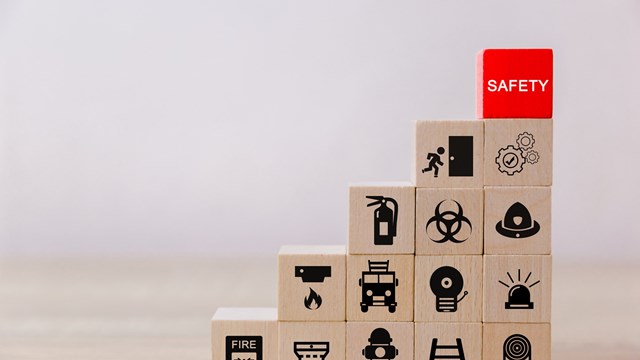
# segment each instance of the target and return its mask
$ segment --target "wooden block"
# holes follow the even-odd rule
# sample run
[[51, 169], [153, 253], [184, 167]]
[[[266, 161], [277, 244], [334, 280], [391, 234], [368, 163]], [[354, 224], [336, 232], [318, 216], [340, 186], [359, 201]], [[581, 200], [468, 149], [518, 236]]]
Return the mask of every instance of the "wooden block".
[[414, 360], [414, 322], [347, 322], [347, 359], [381, 359]]
[[477, 95], [476, 112], [478, 118], [551, 118], [553, 107], [553, 54], [552, 49], [487, 49], [480, 52], [477, 57]]
[[459, 256], [416, 256], [415, 277], [415, 313], [414, 317], [416, 322], [482, 322], [482, 302], [483, 298], [482, 287], [482, 255], [461, 255]]
[[491, 121], [485, 121], [484, 180], [485, 185], [514, 186], [550, 186], [552, 182], [553, 153], [552, 149], [553, 137], [553, 120], [526, 119], [528, 120], [510, 119], [509, 120]]
[[346, 246], [285, 246], [280, 249], [278, 260], [278, 319], [282, 321], [345, 321], [345, 312]]
[[551, 282], [552, 264], [550, 255], [484, 255], [484, 302], [483, 321], [505, 323], [511, 322], [524, 323], [543, 323], [550, 322], [551, 316]]
[[482, 189], [440, 189], [418, 188], [416, 192], [416, 221], [415, 225], [416, 243], [416, 254], [423, 255], [479, 254], [483, 254], [483, 231], [484, 193]]
[[485, 187], [485, 215], [484, 244], [485, 254], [506, 254], [510, 255], [521, 254], [525, 255], [532, 254], [551, 254], [551, 187]]
[[346, 329], [345, 322], [279, 322], [279, 360], [304, 360], [308, 359], [329, 360], [345, 360], [345, 349]]
[[546, 323], [536, 324], [526, 324], [508, 323], [504, 324], [496, 323], [485, 323], [483, 326], [483, 359], [524, 360], [551, 360], [551, 335], [550, 324]]
[[273, 308], [219, 308], [211, 320], [211, 330], [212, 360], [219, 360], [264, 360], [275, 359], [277, 355], [278, 330], [277, 325], [277, 309]]
[[415, 188], [409, 182], [404, 183], [382, 183], [352, 184], [349, 189], [349, 243], [348, 250], [350, 254], [413, 254], [415, 241], [414, 234], [415, 206]]
[[462, 188], [479, 188], [483, 186], [483, 150], [484, 122], [475, 120], [469, 121], [417, 121], [415, 127], [415, 139], [413, 169], [413, 180], [417, 187]]
[[[478, 360], [482, 359], [482, 323], [415, 323], [415, 359], [455, 359]], [[501, 358], [484, 358], [489, 359], [503, 360]]]
[[413, 303], [414, 255], [347, 255], [347, 321], [391, 321], [396, 322], [413, 321]]

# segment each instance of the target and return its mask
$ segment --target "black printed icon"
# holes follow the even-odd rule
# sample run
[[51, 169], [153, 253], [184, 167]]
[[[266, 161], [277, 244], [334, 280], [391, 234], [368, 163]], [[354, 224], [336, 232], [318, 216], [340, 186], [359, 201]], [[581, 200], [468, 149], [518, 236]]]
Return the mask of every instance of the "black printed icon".
[[433, 272], [430, 279], [430, 287], [436, 298], [436, 312], [456, 312], [457, 310], [458, 303], [464, 299], [468, 293], [468, 291], [464, 291], [463, 296], [459, 299], [457, 298], [464, 286], [464, 281], [460, 272], [456, 269], [450, 266], [442, 266]]
[[498, 282], [508, 288], [509, 288], [508, 296], [508, 300], [505, 304], [505, 309], [534, 309], [534, 304], [531, 300], [530, 288], [540, 283], [540, 280], [534, 282], [527, 286], [528, 283], [532, 274], [530, 271], [524, 281], [521, 280], [521, 270], [518, 268], [517, 277], [517, 281], [514, 280], [511, 274], [507, 272], [510, 281], [510, 285], [500, 280]]
[[295, 277], [301, 278], [303, 283], [320, 283], [324, 282], [324, 278], [331, 277], [331, 266], [295, 266]]
[[359, 284], [362, 293], [360, 306], [362, 312], [367, 312], [369, 307], [374, 306], [383, 306], [387, 307], [389, 312], [393, 314], [396, 310], [397, 304], [395, 298], [395, 290], [399, 283], [396, 277], [395, 271], [389, 271], [389, 260], [385, 261], [374, 261], [368, 260], [368, 271], [363, 271], [361, 279], [359, 279]]
[[[444, 359], [454, 359], [465, 360], [464, 351], [461, 338], [456, 338], [456, 345], [438, 345], [438, 339], [433, 337], [430, 352], [429, 360]], [[445, 353], [439, 354], [438, 350]]]
[[315, 291], [311, 288], [309, 288], [309, 294], [305, 297], [304, 302], [304, 307], [310, 310], [315, 310], [319, 308], [322, 304], [322, 297]]
[[422, 173], [429, 172], [433, 171], [433, 176], [438, 177], [440, 166], [445, 166], [441, 159], [441, 155], [443, 155], [446, 150], [442, 147], [438, 147], [435, 153], [428, 153], [427, 155], [428, 167], [421, 169]]
[[395, 359], [399, 352], [397, 348], [392, 343], [392, 339], [388, 331], [383, 328], [377, 328], [372, 331], [368, 340], [369, 344], [362, 350], [362, 354], [366, 359], [371, 360], [383, 359], [388, 360]]
[[528, 338], [523, 335], [519, 334], [513, 334], [506, 339], [503, 345], [503, 360], [531, 360], [532, 356], [531, 355], [532, 349], [531, 344]]
[[529, 211], [522, 203], [516, 202], [510, 207], [505, 214], [504, 219], [496, 224], [496, 229], [498, 233], [506, 237], [513, 238], [526, 238], [535, 235], [540, 230], [540, 226], [538, 222], [533, 220]]
[[[448, 175], [451, 177], [468, 177], [473, 176], [473, 136], [448, 136], [448, 149], [449, 153], [448, 160]], [[442, 158], [446, 150], [444, 147], [438, 147], [435, 153], [431, 152], [427, 154], [427, 159], [428, 163], [427, 167], [422, 169], [422, 173], [433, 172], [433, 177], [438, 177], [440, 167], [445, 166]]]
[[226, 336], [225, 359], [228, 360], [263, 360], [263, 340], [261, 336]]
[[[374, 245], [393, 245], [393, 240], [396, 235], [398, 214], [398, 205], [395, 199], [389, 197], [379, 196], [366, 196], [367, 199], [376, 200], [368, 204], [367, 207], [379, 205], [374, 211]], [[388, 203], [392, 204], [392, 209], [386, 204]]]
[[[436, 206], [434, 215], [427, 222], [425, 226], [427, 234], [431, 240], [437, 243], [444, 243], [448, 241], [455, 243], [461, 243], [467, 240], [471, 233], [472, 229], [472, 225], [468, 218], [464, 216], [462, 207], [456, 200], [443, 200]], [[457, 210], [449, 210], [441, 211], [441, 207], [445, 202], [450, 203], [455, 203], [457, 206]], [[435, 238], [430, 235], [436, 232], [439, 233], [442, 237]], [[457, 238], [458, 235], [468, 235], [463, 238]]]
[[473, 136], [449, 136], [449, 176], [454, 177], [468, 177], [473, 176]]
[[293, 351], [298, 360], [309, 359], [314, 359], [324, 360], [330, 352], [330, 342], [294, 342]]
[[525, 164], [536, 164], [540, 158], [539, 153], [533, 149], [535, 142], [534, 136], [528, 132], [524, 132], [519, 134], [516, 140], [516, 146], [512, 145], [499, 149], [498, 154], [495, 160], [499, 171], [508, 175], [509, 176], [522, 172]]
[[[331, 277], [331, 266], [295, 266], [295, 277], [301, 278], [303, 283], [323, 283], [326, 277]], [[322, 297], [313, 289], [309, 286], [309, 294], [304, 298], [303, 305], [309, 310], [317, 310], [322, 304]]]

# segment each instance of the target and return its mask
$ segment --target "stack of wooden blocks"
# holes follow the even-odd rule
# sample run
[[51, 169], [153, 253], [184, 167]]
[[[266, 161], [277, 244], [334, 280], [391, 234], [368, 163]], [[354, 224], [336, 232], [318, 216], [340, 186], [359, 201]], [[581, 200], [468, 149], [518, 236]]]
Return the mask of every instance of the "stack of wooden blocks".
[[413, 183], [376, 183], [351, 185], [349, 189], [349, 227], [348, 246], [284, 246], [279, 253], [278, 309], [219, 309], [212, 321], [213, 360], [394, 359], [482, 359], [503, 360], [550, 359], [551, 266], [552, 102], [552, 51], [548, 49], [490, 49], [478, 54], [478, 119], [466, 121], [417, 121], [415, 127]]

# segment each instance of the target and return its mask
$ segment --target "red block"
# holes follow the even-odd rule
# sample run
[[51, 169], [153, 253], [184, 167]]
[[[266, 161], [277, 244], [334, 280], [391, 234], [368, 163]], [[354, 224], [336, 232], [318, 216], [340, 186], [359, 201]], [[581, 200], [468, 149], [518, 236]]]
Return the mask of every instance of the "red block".
[[553, 49], [485, 49], [477, 55], [477, 98], [476, 111], [477, 117], [481, 119], [494, 118], [551, 118], [553, 109]]

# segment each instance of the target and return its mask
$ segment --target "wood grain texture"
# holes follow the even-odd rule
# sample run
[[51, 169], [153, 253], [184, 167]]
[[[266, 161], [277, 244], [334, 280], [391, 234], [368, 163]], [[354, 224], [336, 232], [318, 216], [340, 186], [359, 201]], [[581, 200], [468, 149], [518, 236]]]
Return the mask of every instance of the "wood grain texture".
[[[394, 322], [413, 321], [414, 279], [414, 255], [347, 255], [347, 321], [390, 321]], [[394, 289], [396, 308], [394, 313], [389, 306], [368, 306], [366, 312], [362, 311], [361, 304], [366, 297], [363, 293], [363, 288], [360, 284], [365, 272], [369, 271], [369, 261], [376, 262], [388, 262], [388, 273], [372, 276], [391, 285], [394, 281], [389, 272], [394, 272], [397, 283]]]
[[[280, 251], [278, 257], [278, 319], [285, 321], [345, 321], [345, 304], [346, 292], [345, 288], [346, 274], [346, 246], [283, 246]], [[318, 278], [314, 272], [321, 272]]]
[[[508, 323], [512, 322], [535, 323], [547, 323], [551, 321], [551, 307], [552, 299], [551, 295], [552, 283], [551, 277], [552, 271], [551, 255], [484, 255], [484, 275], [483, 322], [495, 322]], [[515, 303], [509, 300], [509, 294], [514, 285], [524, 285], [529, 291], [532, 308], [507, 308], [507, 302]]]
[[[547, 255], [551, 253], [552, 218], [551, 213], [551, 187], [485, 187], [485, 209], [484, 242], [485, 254], [521, 255], [534, 254]], [[528, 210], [532, 220], [530, 228], [538, 231], [534, 234], [529, 236], [526, 231], [520, 232], [509, 226], [506, 217], [511, 207], [518, 203], [522, 204]], [[514, 230], [503, 234], [498, 231], [497, 227], [508, 230]]]
[[[416, 121], [414, 131], [415, 138], [413, 149], [414, 156], [413, 163], [412, 179], [417, 187], [460, 188], [481, 188], [483, 184], [483, 167], [484, 121], [472, 120], [462, 120], [454, 121], [444, 120], [440, 121], [434, 120], [427, 121]], [[472, 172], [472, 176], [449, 176], [449, 171], [453, 163], [458, 162], [463, 159], [452, 157], [449, 147], [450, 136], [469, 136], [473, 137]], [[440, 155], [442, 164], [439, 168], [439, 173], [437, 178], [433, 170], [423, 172], [422, 170], [428, 168], [429, 162], [427, 158], [429, 153], [437, 154], [438, 147], [443, 147], [444, 153]]]
[[[152, 359], [157, 360], [211, 360], [211, 317], [217, 308], [223, 306], [277, 306], [277, 265], [274, 254], [257, 257], [245, 255], [222, 257], [194, 256], [152, 257], [107, 257], [89, 256], [0, 258], [0, 300], [0, 359], [21, 360], [67, 360], [71, 359], [126, 360]], [[573, 360], [637, 360], [640, 352], [639, 322], [631, 320], [640, 318], [640, 284], [637, 280], [640, 275], [640, 267], [636, 261], [613, 261], [595, 260], [574, 262], [555, 254], [553, 277], [553, 358]]]
[[[549, 323], [539, 324], [517, 324], [509, 323], [505, 324], [495, 323], [485, 323], [483, 326], [483, 359], [503, 359], [507, 360], [520, 358], [512, 356], [522, 351], [523, 356], [527, 349], [519, 350], [517, 343], [526, 344], [526, 342], [519, 339], [522, 335], [529, 343], [524, 347], [529, 349], [530, 357], [523, 357], [521, 359], [551, 360], [551, 327]], [[505, 346], [507, 347], [506, 352], [512, 357], [505, 357]], [[509, 338], [513, 335], [521, 335], [517, 338]]]
[[[415, 225], [416, 243], [416, 255], [424, 255], [483, 254], [483, 246], [484, 194], [483, 189], [448, 189], [418, 188], [416, 192], [416, 221]], [[441, 222], [437, 221], [436, 215], [440, 215]], [[443, 214], [448, 211], [452, 213], [447, 215]], [[452, 241], [447, 237], [451, 238], [459, 242]], [[464, 221], [465, 217], [468, 223]]]
[[[347, 359], [365, 359], [363, 352], [367, 346], [372, 346], [372, 350], [376, 348], [375, 344], [380, 345], [387, 344], [391, 350], [390, 354], [395, 354], [395, 360], [414, 360], [414, 322], [347, 322]], [[387, 331], [391, 339], [389, 343], [371, 337], [375, 329], [383, 329]], [[397, 349], [397, 354], [393, 351]]]
[[[414, 317], [416, 322], [481, 322], [483, 309], [482, 274], [483, 258], [479, 255], [458, 255], [456, 256], [416, 256], [415, 263], [415, 308]], [[446, 312], [437, 310], [438, 297], [431, 287], [430, 281], [434, 272], [443, 267], [452, 267], [460, 273], [463, 281], [460, 293], [454, 296], [458, 301], [456, 312]], [[447, 289], [443, 283], [447, 279], [453, 280], [448, 289], [454, 289], [459, 282], [449, 276], [445, 276], [435, 284], [441, 286], [440, 290]]]
[[[460, 339], [465, 358], [468, 360], [482, 360], [482, 323], [431, 323], [417, 322], [415, 325], [415, 359], [429, 359], [433, 344], [433, 339], [437, 339], [437, 346], [448, 345], [457, 345], [456, 339]], [[446, 351], [440, 350], [435, 353], [439, 355], [445, 354], [456, 355], [458, 351], [452, 349]], [[500, 358], [485, 358], [488, 359], [502, 359]]]
[[297, 360], [294, 350], [294, 343], [299, 342], [317, 342], [328, 343], [328, 353], [325, 360], [344, 360], [345, 356], [346, 322], [279, 322], [279, 360]]
[[484, 173], [484, 184], [499, 186], [552, 186], [553, 158], [553, 121], [549, 119], [506, 119], [504, 120], [485, 120]]
[[227, 360], [226, 354], [232, 350], [227, 348], [227, 336], [243, 336], [260, 337], [261, 343], [256, 346], [256, 350], [261, 352], [263, 359], [273, 359], [277, 357], [278, 342], [277, 308], [219, 308], [216, 312], [212, 319], [211, 324], [212, 329], [211, 333], [212, 357], [213, 360]]
[[[414, 229], [415, 217], [415, 187], [408, 182], [400, 182], [392, 183], [383, 183], [351, 184], [349, 188], [349, 229], [348, 250], [349, 254], [413, 254], [415, 249]], [[379, 196], [393, 199], [397, 204], [397, 210], [392, 201], [384, 199], [384, 204], [367, 205], [377, 201], [366, 196]], [[397, 216], [395, 224], [395, 236], [391, 237], [390, 232], [394, 218], [389, 219], [384, 213], [389, 216], [393, 214]], [[379, 229], [378, 233], [381, 244], [376, 245], [375, 228]], [[387, 211], [379, 211], [380, 206]], [[376, 217], [376, 213], [381, 215]]]

